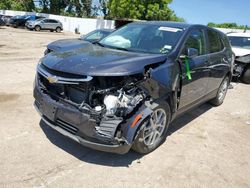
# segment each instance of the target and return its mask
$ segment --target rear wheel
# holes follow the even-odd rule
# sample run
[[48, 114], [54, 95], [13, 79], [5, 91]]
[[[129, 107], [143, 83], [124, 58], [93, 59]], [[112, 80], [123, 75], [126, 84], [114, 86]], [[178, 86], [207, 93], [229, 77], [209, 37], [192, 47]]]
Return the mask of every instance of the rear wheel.
[[170, 108], [168, 104], [164, 105], [161, 105], [156, 108], [151, 116], [142, 124], [142, 128], [139, 133], [137, 137], [135, 139], [132, 148], [135, 151], [142, 154], [150, 153], [162, 144], [166, 137], [171, 115]]
[[218, 106], [222, 104], [224, 100], [228, 89], [229, 83], [229, 78], [227, 75], [222, 82], [218, 90], [216, 97], [210, 101], [211, 104], [215, 106]]
[[250, 84], [250, 65], [249, 65], [246, 67], [241, 79], [244, 83], [249, 84]]
[[35, 27], [35, 31], [40, 31], [41, 29], [42, 28], [38, 25], [36, 26]]
[[56, 30], [56, 32], [61, 32], [61, 28], [59, 27], [57, 27]]

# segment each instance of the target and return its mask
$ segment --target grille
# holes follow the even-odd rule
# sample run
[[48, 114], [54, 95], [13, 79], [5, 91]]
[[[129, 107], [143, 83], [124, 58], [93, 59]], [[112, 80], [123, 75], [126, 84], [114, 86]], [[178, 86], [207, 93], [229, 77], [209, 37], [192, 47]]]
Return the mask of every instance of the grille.
[[87, 100], [88, 92], [89, 94], [88, 88], [88, 84], [86, 83], [82, 83], [78, 85], [66, 84], [54, 83], [50, 83], [46, 78], [39, 74], [39, 76], [40, 86], [41, 84], [43, 89], [44, 88], [53, 99], [58, 100], [58, 98], [57, 97], [69, 100], [77, 104], [81, 104], [82, 102]]
[[57, 126], [65, 130], [66, 131], [71, 133], [72, 134], [76, 135], [77, 131], [78, 133], [78, 128], [77, 128], [70, 124], [60, 119], [57, 119], [56, 124]]

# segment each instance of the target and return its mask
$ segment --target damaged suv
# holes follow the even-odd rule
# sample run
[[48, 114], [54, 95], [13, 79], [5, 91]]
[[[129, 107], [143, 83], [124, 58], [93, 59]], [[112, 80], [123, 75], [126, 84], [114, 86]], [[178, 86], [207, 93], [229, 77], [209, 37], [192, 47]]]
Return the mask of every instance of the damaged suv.
[[195, 106], [208, 101], [217, 106], [223, 103], [232, 74], [232, 51], [227, 37], [222, 33], [207, 26], [168, 22], [143, 22], [129, 24], [119, 29], [97, 43], [93, 44], [89, 43], [82, 48], [70, 50], [65, 52], [52, 52], [42, 58], [38, 64], [34, 87], [35, 107], [41, 115], [43, 121], [54, 129], [87, 147], [103, 151], [123, 154], [132, 149], [140, 153], [149, 153], [158, 147], [165, 140], [170, 122], [184, 112]]

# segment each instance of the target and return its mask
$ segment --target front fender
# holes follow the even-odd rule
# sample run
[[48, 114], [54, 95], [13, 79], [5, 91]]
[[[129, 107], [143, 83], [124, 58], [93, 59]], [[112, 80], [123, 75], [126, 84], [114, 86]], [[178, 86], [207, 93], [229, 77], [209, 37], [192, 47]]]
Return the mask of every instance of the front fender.
[[[148, 101], [144, 103], [135, 114], [124, 123], [123, 123], [121, 127], [123, 134], [123, 135], [128, 143], [131, 144], [132, 144], [138, 132], [141, 128], [142, 123], [149, 117], [150, 117], [156, 107], [159, 106], [157, 103], [151, 103]], [[137, 117], [140, 117], [140, 119], [137, 119]]]

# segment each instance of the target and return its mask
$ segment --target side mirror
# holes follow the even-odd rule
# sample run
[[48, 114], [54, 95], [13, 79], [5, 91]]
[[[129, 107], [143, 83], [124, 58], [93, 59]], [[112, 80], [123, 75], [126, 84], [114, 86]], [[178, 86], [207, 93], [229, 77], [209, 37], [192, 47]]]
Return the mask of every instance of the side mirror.
[[184, 56], [184, 54], [180, 55], [179, 59], [180, 58], [181, 59], [185, 59], [186, 58], [191, 59], [198, 56], [199, 54], [197, 49], [193, 48], [188, 48], [188, 50], [187, 48]]
[[187, 56], [190, 60], [191, 59], [198, 56], [199, 54], [198, 50], [194, 48], [188, 48], [187, 51]]

